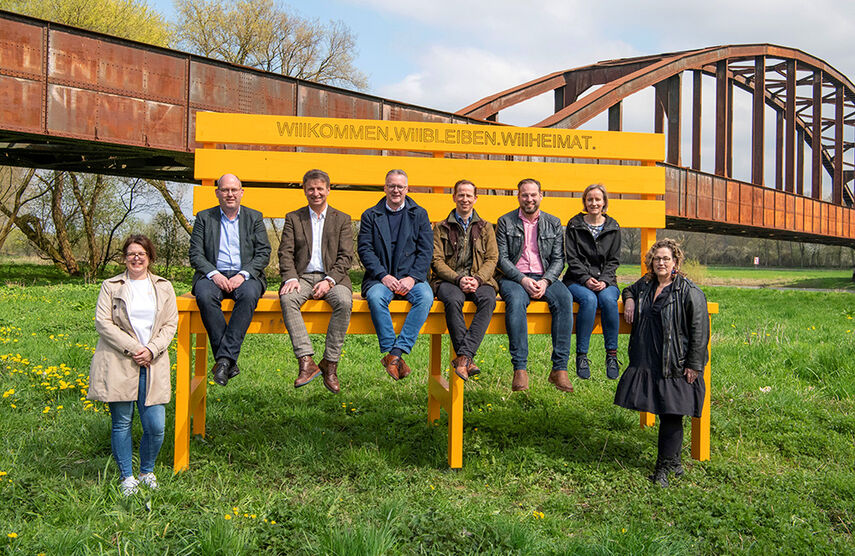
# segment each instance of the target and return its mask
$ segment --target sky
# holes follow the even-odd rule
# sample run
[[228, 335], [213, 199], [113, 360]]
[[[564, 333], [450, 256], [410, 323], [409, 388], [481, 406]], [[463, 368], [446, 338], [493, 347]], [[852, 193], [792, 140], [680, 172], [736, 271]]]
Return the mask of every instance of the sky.
[[[358, 47], [357, 67], [369, 76], [370, 94], [453, 112], [481, 98], [551, 72], [587, 65], [598, 61], [725, 44], [769, 43], [798, 48], [823, 60], [855, 79], [855, 0], [720, 0], [713, 2], [658, 0], [534, 0], [527, 2], [516, 0], [295, 0], [285, 3], [303, 16], [323, 21], [342, 20], [356, 34]], [[171, 0], [150, 0], [152, 5], [169, 18], [173, 13]]]
[[[453, 112], [480, 99], [548, 73], [588, 65], [598, 61], [729, 44], [769, 43], [796, 48], [820, 58], [855, 81], [855, 0], [719, 0], [715, 2], [660, 0], [529, 0], [293, 0], [285, 4], [301, 15], [323, 21], [342, 20], [356, 34], [358, 49], [356, 66], [369, 77], [369, 93], [398, 101]], [[624, 106], [624, 130], [652, 132], [652, 90], [635, 94]], [[500, 113], [500, 121], [517, 125], [532, 125], [551, 114], [553, 98], [548, 94]], [[750, 99], [735, 96], [734, 135], [750, 134]], [[705, 102], [703, 170], [709, 170], [713, 162], [711, 132], [712, 102]], [[748, 172], [747, 149], [735, 149], [735, 174]], [[148, 0], [169, 19], [174, 15], [171, 0]], [[686, 111], [691, 93], [691, 78], [683, 76], [684, 124], [689, 121]], [[583, 126], [592, 129], [605, 129], [605, 115]], [[774, 133], [774, 118], [767, 114], [767, 137]], [[705, 99], [714, 94], [711, 78], [704, 85]], [[690, 130], [684, 129], [682, 136], [684, 147], [690, 140]], [[773, 164], [767, 164], [767, 181], [772, 178]]]

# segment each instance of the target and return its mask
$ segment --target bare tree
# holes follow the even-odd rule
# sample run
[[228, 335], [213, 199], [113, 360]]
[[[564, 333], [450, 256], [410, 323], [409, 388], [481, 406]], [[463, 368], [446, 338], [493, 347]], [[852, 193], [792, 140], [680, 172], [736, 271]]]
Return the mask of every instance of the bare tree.
[[340, 21], [331, 21], [325, 24], [316, 19], [307, 19], [288, 11], [276, 0], [176, 0], [175, 5], [178, 20], [176, 33], [180, 46], [201, 55], [312, 81], [365, 89], [368, 78], [355, 67], [356, 38], [346, 24]]

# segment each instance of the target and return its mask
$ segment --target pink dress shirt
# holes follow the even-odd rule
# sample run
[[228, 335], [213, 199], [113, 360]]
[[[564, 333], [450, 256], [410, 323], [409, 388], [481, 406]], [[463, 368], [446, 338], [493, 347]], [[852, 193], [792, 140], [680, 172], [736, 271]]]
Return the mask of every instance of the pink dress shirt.
[[532, 220], [527, 219], [521, 208], [518, 214], [523, 223], [524, 233], [524, 238], [522, 252], [519, 260], [515, 266], [523, 273], [539, 274], [543, 274], [543, 267], [537, 243], [538, 224], [540, 213], [539, 210]]

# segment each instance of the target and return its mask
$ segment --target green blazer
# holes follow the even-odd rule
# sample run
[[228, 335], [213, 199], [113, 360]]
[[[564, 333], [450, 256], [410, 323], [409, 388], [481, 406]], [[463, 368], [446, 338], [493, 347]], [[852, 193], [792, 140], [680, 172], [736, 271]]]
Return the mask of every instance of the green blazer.
[[[271, 249], [261, 212], [241, 205], [239, 223], [239, 236], [241, 255], [241, 269], [260, 281], [264, 289], [266, 289], [266, 279], [264, 271], [269, 261]], [[215, 270], [220, 240], [221, 226], [220, 221], [221, 211], [219, 205], [199, 212], [194, 223], [190, 241], [189, 256], [191, 266], [196, 270], [193, 279], [193, 288], [200, 278], [205, 278], [208, 273]]]

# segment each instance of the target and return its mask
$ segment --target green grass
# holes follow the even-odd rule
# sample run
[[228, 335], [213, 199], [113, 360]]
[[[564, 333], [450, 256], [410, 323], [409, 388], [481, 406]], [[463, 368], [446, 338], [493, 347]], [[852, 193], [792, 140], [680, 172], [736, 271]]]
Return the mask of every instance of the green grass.
[[[532, 388], [528, 394], [510, 394], [510, 361], [505, 337], [488, 337], [478, 356], [484, 373], [465, 388], [464, 469], [450, 472], [446, 464], [446, 417], [435, 427], [426, 426], [427, 337], [420, 339], [409, 361], [416, 371], [408, 380], [394, 384], [382, 370], [374, 336], [349, 336], [340, 370], [343, 392], [333, 397], [318, 380], [296, 391], [292, 386], [297, 366], [286, 336], [248, 336], [241, 358], [242, 373], [225, 388], [209, 386], [207, 438], [191, 441], [191, 470], [172, 476], [174, 404], [167, 408], [167, 437], [156, 468], [162, 489], [125, 500], [119, 496], [109, 437], [110, 423], [103, 404], [86, 404], [81, 395], [96, 337], [92, 320], [99, 285], [37, 277], [39, 270], [22, 268], [0, 278], [11, 283], [0, 287], [0, 397], [0, 514], [0, 552], [12, 554], [166, 553], [193, 554], [586, 554], [855, 553], [855, 355], [855, 305], [851, 294], [704, 287], [710, 300], [721, 304], [713, 323], [712, 460], [700, 463], [688, 460], [689, 428], [684, 452], [687, 474], [667, 490], [652, 486], [646, 479], [656, 454], [656, 429], [639, 430], [637, 415], [612, 405], [615, 383], [604, 378], [602, 341], [592, 340], [593, 379], [573, 382], [577, 392], [564, 396], [548, 384], [549, 338], [531, 337]], [[626, 353], [626, 337], [620, 337], [620, 353]]]

